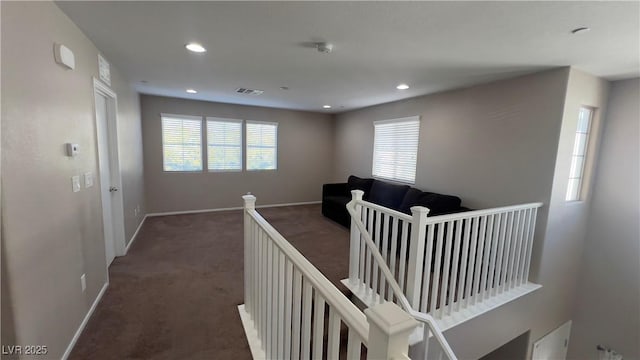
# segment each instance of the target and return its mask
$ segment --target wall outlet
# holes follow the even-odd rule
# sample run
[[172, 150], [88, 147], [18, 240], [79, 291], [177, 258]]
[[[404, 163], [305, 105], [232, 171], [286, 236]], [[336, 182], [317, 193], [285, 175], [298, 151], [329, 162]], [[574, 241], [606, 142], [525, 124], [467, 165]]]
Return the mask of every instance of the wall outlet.
[[82, 291], [85, 292], [86, 288], [86, 274], [82, 274], [80, 278]]

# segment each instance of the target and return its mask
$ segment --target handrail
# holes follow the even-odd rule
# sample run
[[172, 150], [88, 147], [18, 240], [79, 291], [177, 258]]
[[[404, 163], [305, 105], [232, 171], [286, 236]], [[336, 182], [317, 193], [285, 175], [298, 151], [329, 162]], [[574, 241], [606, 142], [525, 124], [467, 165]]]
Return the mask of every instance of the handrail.
[[[450, 360], [456, 360], [457, 358], [455, 354], [446, 340], [442, 334], [442, 332], [431, 315], [410, 309], [412, 310], [408, 313], [412, 316], [418, 321], [427, 324], [432, 330], [432, 334], [437, 340], [442, 349]], [[428, 341], [428, 339], [424, 339], [424, 341]]]
[[363, 200], [361, 200], [357, 201], [362, 203], [366, 206], [375, 210], [382, 211], [380, 212], [386, 213], [395, 217], [399, 218], [404, 221], [410, 221], [412, 220], [412, 216], [406, 214], [380, 205]]
[[476, 210], [469, 211], [457, 213], [433, 216], [427, 217], [427, 224], [439, 223], [443, 222], [452, 221], [463, 219], [471, 217], [476, 217], [494, 214], [514, 211], [523, 210], [534, 208], [539, 208], [543, 206], [543, 203], [539, 202], [534, 202], [536, 203], [531, 203], [516, 205], [493, 208]]
[[270, 237], [275, 245], [286, 255], [293, 264], [311, 284], [314, 288], [320, 291], [325, 301], [335, 308], [335, 309], [350, 329], [354, 330], [365, 345], [368, 346], [369, 323], [368, 323], [365, 315], [351, 302], [316, 268], [294, 247], [268, 222], [254, 209], [247, 209], [246, 211]]
[[[433, 334], [449, 359], [456, 360], [457, 358], [431, 315], [414, 310], [388, 267], [378, 248], [372, 239], [365, 226], [357, 215], [355, 208], [357, 201], [351, 200], [346, 207], [351, 217], [352, 222], [355, 223], [364, 239], [380, 269], [384, 275], [403, 309], [418, 321], [424, 323], [431, 329]], [[391, 209], [380, 207], [386, 211]], [[406, 214], [398, 213], [409, 218]], [[426, 337], [423, 341], [429, 341]], [[372, 203], [367, 203], [368, 206]]]

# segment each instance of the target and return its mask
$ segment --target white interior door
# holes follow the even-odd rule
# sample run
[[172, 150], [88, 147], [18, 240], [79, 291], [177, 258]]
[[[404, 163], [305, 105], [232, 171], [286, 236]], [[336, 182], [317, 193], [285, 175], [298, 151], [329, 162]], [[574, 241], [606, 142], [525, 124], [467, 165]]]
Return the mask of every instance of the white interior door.
[[109, 119], [108, 106], [108, 98], [99, 92], [95, 92], [95, 102], [99, 160], [100, 188], [101, 192], [105, 245], [106, 263], [108, 267], [115, 258], [115, 247], [114, 226], [112, 198], [116, 188], [112, 186], [109, 153], [109, 128], [108, 123]]
[[571, 321], [569, 321], [543, 337], [534, 344], [532, 358], [534, 360], [562, 360], [566, 359], [571, 327]]

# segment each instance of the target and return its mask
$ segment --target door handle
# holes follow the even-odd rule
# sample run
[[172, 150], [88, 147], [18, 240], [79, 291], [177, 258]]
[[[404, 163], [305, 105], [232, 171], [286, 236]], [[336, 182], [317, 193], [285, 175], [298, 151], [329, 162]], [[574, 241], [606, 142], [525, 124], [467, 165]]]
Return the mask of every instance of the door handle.
[[114, 192], [118, 191], [118, 188], [114, 186], [112, 186], [109, 188], [109, 192]]

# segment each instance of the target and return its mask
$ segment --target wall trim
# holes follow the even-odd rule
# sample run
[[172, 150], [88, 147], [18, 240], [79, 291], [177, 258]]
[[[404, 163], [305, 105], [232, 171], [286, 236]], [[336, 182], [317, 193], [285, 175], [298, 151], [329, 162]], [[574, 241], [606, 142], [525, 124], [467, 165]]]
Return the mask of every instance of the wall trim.
[[[230, 207], [228, 208], [221, 208], [205, 209], [195, 210], [179, 211], [167, 212], [149, 213], [144, 217], [153, 217], [164, 216], [177, 215], [192, 214], [212, 212], [228, 211], [237, 210], [242, 210], [244, 207]], [[308, 202], [304, 202], [286, 203], [277, 204], [257, 205], [256, 208], [284, 207], [285, 206], [295, 206], [316, 204], [320, 204], [322, 201], [312, 201]]]
[[109, 285], [108, 281], [104, 283], [104, 284], [93, 303], [89, 310], [86, 314], [84, 318], [70, 342], [66, 350], [60, 359], [66, 360], [69, 356], [79, 338], [97, 306], [101, 300]]
[[145, 215], [142, 220], [139, 224], [136, 230], [132, 236], [128, 244], [126, 245], [125, 250], [125, 255], [127, 254], [134, 241], [136, 240], [138, 234], [146, 220], [149, 215], [145, 214]]

